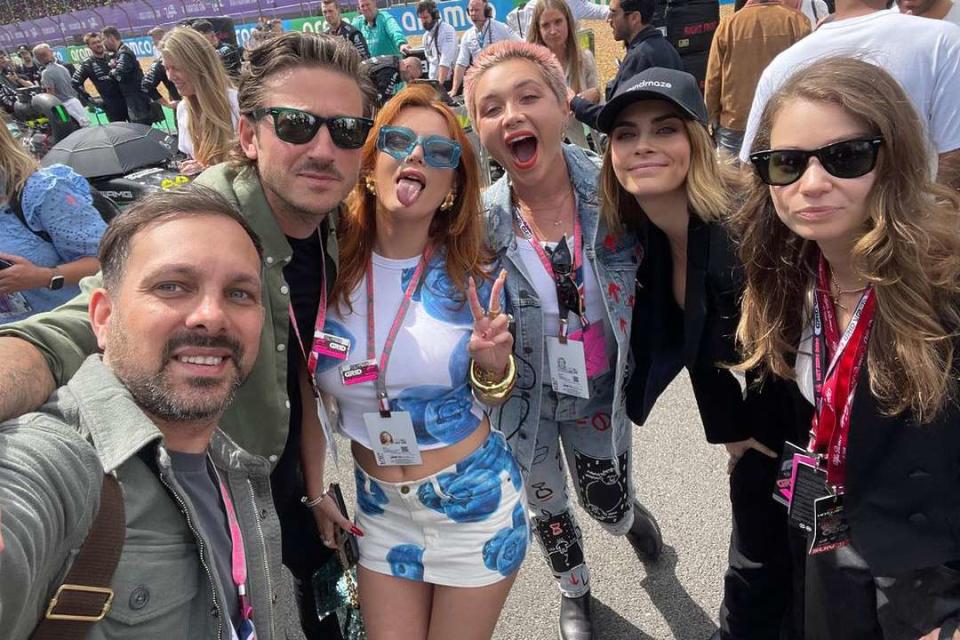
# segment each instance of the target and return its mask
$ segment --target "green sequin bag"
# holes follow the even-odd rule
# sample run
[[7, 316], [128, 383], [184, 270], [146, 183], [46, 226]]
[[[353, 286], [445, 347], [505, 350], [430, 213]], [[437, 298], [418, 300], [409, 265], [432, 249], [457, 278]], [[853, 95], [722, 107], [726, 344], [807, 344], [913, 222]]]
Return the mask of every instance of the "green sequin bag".
[[339, 553], [333, 555], [326, 564], [314, 573], [313, 582], [318, 619], [323, 619], [330, 615], [336, 614], [344, 640], [367, 640], [360, 609], [355, 568], [345, 570]]

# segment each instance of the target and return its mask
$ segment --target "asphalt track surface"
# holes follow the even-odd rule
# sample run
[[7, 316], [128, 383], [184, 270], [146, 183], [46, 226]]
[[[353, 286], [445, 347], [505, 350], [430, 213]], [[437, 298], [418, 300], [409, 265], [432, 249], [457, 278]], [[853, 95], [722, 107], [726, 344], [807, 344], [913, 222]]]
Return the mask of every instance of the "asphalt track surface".
[[[584, 536], [594, 598], [594, 614], [599, 640], [707, 640], [716, 629], [730, 530], [726, 453], [722, 447], [707, 445], [688, 379], [684, 373], [665, 391], [644, 427], [634, 427], [634, 480], [639, 499], [655, 514], [664, 534], [664, 554], [658, 562], [646, 565], [640, 561], [625, 538], [614, 538], [603, 531], [579, 507], [575, 507]], [[558, 640], [557, 620], [560, 595], [534, 541], [507, 602], [494, 635], [495, 640]], [[286, 625], [286, 639], [302, 638], [288, 580], [277, 617]], [[352, 469], [347, 447], [340, 446], [341, 468]], [[344, 492], [353, 494], [353, 481], [347, 481]], [[354, 495], [347, 495], [348, 504]]]

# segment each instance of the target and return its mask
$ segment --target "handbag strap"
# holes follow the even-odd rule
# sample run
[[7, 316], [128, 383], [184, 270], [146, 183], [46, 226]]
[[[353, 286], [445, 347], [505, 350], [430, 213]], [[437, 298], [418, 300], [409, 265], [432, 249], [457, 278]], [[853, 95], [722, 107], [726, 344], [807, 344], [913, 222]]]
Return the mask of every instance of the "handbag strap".
[[42, 240], [52, 244], [52, 238], [46, 231], [33, 229], [27, 222], [25, 216], [22, 203], [23, 189], [16, 191], [10, 199], [8, 204], [14, 214], [22, 225]]
[[30, 640], [81, 640], [86, 637], [95, 623], [103, 619], [110, 610], [114, 595], [110, 587], [123, 547], [126, 529], [125, 514], [121, 487], [114, 476], [105, 473], [102, 486], [100, 509], [69, 571], [47, 606], [46, 613], [34, 630]]

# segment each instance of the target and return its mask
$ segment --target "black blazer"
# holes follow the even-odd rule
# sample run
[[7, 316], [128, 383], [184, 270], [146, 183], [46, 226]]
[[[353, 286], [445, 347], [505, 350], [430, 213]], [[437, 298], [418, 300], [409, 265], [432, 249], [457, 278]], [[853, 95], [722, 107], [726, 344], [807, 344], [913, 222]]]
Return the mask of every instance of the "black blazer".
[[732, 373], [722, 365], [738, 362], [735, 338], [743, 287], [742, 271], [732, 241], [719, 223], [707, 223], [691, 212], [688, 230], [686, 287], [684, 309], [680, 310], [673, 299], [671, 258], [667, 237], [650, 223], [641, 234], [644, 252], [638, 274], [632, 331], [632, 350], [636, 366], [627, 390], [627, 410], [632, 422], [643, 424], [657, 399], [684, 366], [688, 369], [707, 440], [711, 443], [735, 442], [753, 437], [778, 451], [784, 440], [793, 438], [797, 423], [788, 389], [792, 382], [771, 379], [758, 386], [754, 376], [747, 376], [746, 394]]
[[[866, 561], [874, 575], [888, 576], [912, 569], [928, 567], [960, 560], [960, 407], [955, 396], [947, 409], [932, 423], [919, 426], [908, 415], [884, 416], [870, 391], [867, 367], [863, 366], [855, 395], [848, 444], [845, 505], [853, 545]], [[808, 430], [814, 407], [796, 390], [795, 397], [800, 401], [796, 414], [801, 426]], [[954, 379], [960, 374], [960, 362], [954, 365]]]

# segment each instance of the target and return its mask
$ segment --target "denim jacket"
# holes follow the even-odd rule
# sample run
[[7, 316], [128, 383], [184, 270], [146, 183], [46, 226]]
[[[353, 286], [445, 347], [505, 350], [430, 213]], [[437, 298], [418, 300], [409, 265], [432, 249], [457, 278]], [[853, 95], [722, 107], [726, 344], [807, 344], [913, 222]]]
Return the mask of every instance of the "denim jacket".
[[[188, 640], [231, 640], [231, 631], [226, 598], [214, 576], [208, 549], [194, 523], [198, 522], [198, 513], [174, 475], [162, 435], [97, 354], [88, 358], [68, 384], [58, 390], [39, 411], [0, 425], [0, 450], [23, 458], [0, 464], [0, 504], [3, 508], [3, 532], [7, 548], [0, 556], [0, 636], [10, 640], [27, 639], [72, 562], [98, 508], [103, 471], [114, 474], [122, 486], [126, 523], [125, 543], [112, 582], [114, 597], [108, 615], [89, 630], [88, 639], [145, 638]], [[218, 429], [213, 435], [207, 452], [231, 494], [243, 536], [248, 570], [247, 585], [258, 637], [262, 640], [277, 638], [280, 630], [273, 613], [281, 585], [279, 523], [272, 504], [268, 462], [239, 448]]]
[[[510, 182], [506, 175], [486, 190], [483, 196], [489, 245], [508, 274], [506, 286], [507, 307], [515, 320], [515, 352], [517, 359], [518, 379], [512, 398], [492, 413], [491, 420], [507, 437], [524, 473], [528, 472], [533, 459], [544, 388], [550, 382], [541, 380], [541, 374], [545, 369], [545, 338], [540, 300], [520, 255], [513, 223]], [[625, 388], [631, 369], [630, 336], [636, 274], [641, 249], [633, 233], [612, 234], [600, 218], [598, 191], [599, 167], [597, 157], [573, 145], [563, 145], [564, 157], [574, 190], [575, 200], [583, 235], [584, 257], [590, 261], [599, 280], [599, 287], [603, 294], [607, 325], [612, 329], [617, 351], [615, 360], [609, 430], [595, 432], [600, 436], [607, 435], [610, 439], [610, 457], [617, 461], [616, 446], [629, 436], [631, 425], [625, 409]], [[591, 397], [598, 390], [591, 384]]]

